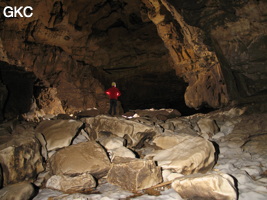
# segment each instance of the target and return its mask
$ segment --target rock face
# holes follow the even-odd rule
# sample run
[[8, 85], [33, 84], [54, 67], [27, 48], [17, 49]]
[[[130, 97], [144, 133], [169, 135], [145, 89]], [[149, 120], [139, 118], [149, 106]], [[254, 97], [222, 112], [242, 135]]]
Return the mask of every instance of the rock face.
[[66, 175], [71, 176], [85, 173], [89, 173], [95, 177], [98, 178], [105, 176], [110, 168], [110, 162], [105, 151], [100, 145], [92, 141], [88, 141], [90, 142], [85, 142], [70, 146], [60, 150], [51, 157], [49, 161], [52, 171], [53, 175]]
[[[198, 107], [202, 104], [206, 104], [215, 107], [226, 104], [229, 100], [234, 99], [240, 101], [248, 100], [253, 95], [261, 96], [267, 90], [263, 85], [266, 80], [266, 70], [261, 71], [266, 64], [266, 19], [266, 2], [250, 1], [229, 2], [203, 1], [199, 2], [183, 1], [159, 0], [142, 0], [148, 9], [148, 16], [157, 27], [158, 32], [167, 47], [174, 62], [174, 67], [178, 75], [184, 77], [189, 84], [185, 94], [186, 105], [194, 107]], [[256, 72], [263, 72], [263, 77]], [[254, 46], [258, 46], [257, 51]], [[256, 101], [261, 99], [254, 98]], [[253, 28], [249, 25], [252, 24]]]
[[143, 160], [139, 159], [127, 158], [116, 157], [113, 161], [113, 163], [107, 177], [107, 180], [109, 183], [117, 185], [127, 190], [132, 191], [142, 190], [143, 189], [148, 188], [162, 182], [161, 170], [160, 168], [156, 166], [154, 162], [150, 160]]
[[208, 199], [212, 200], [213, 199], [236, 200], [237, 198], [237, 190], [235, 187], [233, 178], [226, 174], [209, 174], [203, 175], [197, 174], [195, 175], [187, 176], [176, 179], [173, 181], [172, 186], [180, 195], [182, 197], [186, 199], [199, 198], [204, 199]]

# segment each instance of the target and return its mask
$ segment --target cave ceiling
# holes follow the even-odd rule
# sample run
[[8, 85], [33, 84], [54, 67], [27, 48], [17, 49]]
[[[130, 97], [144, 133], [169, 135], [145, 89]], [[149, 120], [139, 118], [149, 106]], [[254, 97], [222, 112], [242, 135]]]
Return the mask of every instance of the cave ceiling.
[[[223, 107], [231, 103], [243, 103], [266, 99], [267, 73], [266, 67], [267, 53], [267, 1], [245, 0], [234, 1], [212, 0], [202, 0], [198, 1], [186, 0], [98, 0], [91, 1], [85, 0], [29, 0], [21, 1], [12, 0], [0, 2], [1, 17], [0, 22], [0, 56], [1, 68], [9, 66], [16, 66], [34, 74], [42, 87], [55, 89], [57, 98], [62, 102], [62, 108], [67, 112], [93, 107], [104, 108], [108, 101], [104, 93], [111, 81], [116, 81], [123, 94], [121, 101], [124, 108], [149, 107], [157, 105], [161, 107], [178, 107], [182, 105], [197, 109], [204, 105], [213, 108]], [[6, 18], [2, 12], [6, 6], [31, 6], [33, 15], [29, 17]]]

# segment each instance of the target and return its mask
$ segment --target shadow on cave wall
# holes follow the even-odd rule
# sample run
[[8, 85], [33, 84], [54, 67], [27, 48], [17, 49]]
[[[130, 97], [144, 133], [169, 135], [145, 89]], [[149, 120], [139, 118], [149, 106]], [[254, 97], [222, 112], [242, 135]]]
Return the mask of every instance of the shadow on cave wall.
[[21, 68], [14, 66], [8, 64], [4, 62], [0, 62], [0, 79], [1, 81], [5, 86], [7, 90], [7, 97], [4, 103], [4, 117], [8, 119], [14, 118], [15, 117], [21, 114], [28, 112], [32, 103], [33, 92], [34, 88], [34, 82], [36, 78], [33, 73], [29, 72], [27, 72]]

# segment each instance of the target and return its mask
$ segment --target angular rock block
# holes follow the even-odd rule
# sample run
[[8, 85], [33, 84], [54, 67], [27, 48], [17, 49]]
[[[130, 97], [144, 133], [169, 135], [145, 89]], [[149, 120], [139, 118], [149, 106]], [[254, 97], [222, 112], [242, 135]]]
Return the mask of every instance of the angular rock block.
[[68, 193], [70, 193], [83, 192], [96, 187], [96, 182], [92, 175], [89, 174], [89, 173], [86, 173], [72, 177], [71, 176], [59, 175], [55, 175], [49, 178], [46, 184], [46, 187], [49, 188], [62, 191]]
[[172, 184], [172, 188], [179, 193], [180, 196], [185, 199], [192, 199], [196, 198], [207, 199], [213, 199], [232, 200], [236, 200], [237, 198], [237, 191], [235, 187], [234, 181], [232, 177], [226, 174], [195, 174], [193, 175], [186, 176], [179, 178], [175, 179]]
[[55, 153], [49, 160], [52, 171], [54, 175], [65, 175], [74, 176], [78, 174], [89, 173], [95, 177], [100, 178], [106, 175], [111, 167], [109, 159], [104, 149], [97, 143], [92, 141], [87, 141], [89, 142], [84, 142], [67, 147], [60, 150]]
[[74, 137], [77, 133], [78, 129], [83, 125], [83, 123], [79, 121], [69, 120], [45, 120], [47, 121], [43, 121], [37, 126], [36, 131], [42, 133], [47, 143], [46, 146], [48, 151], [56, 150], [56, 149], [65, 147], [70, 145], [71, 142]]
[[33, 185], [30, 183], [24, 182], [20, 182], [22, 183], [12, 184], [14, 185], [9, 185], [0, 190], [0, 199], [3, 200], [27, 200], [32, 198], [34, 194], [35, 191]]
[[153, 142], [159, 147], [164, 149], [156, 152], [153, 158], [153, 160], [157, 162], [159, 166], [160, 166], [164, 169], [169, 169], [174, 171], [178, 173], [187, 174], [198, 173], [205, 173], [213, 167], [215, 162], [215, 149], [212, 143], [201, 137], [197, 136], [193, 136], [185, 134], [180, 134], [176, 135], [171, 135], [159, 136], [155, 138]]
[[154, 162], [151, 160], [144, 160], [131, 158], [127, 158], [115, 157], [111, 168], [109, 172], [107, 177], [107, 181], [112, 184], [119, 186], [124, 189], [126, 190], [133, 191], [141, 190], [155, 185], [162, 182], [162, 178], [161, 171], [160, 167], [156, 166]]
[[40, 153], [40, 145], [37, 139], [33, 136], [34, 134], [30, 132], [25, 132], [20, 135], [16, 135], [10, 136], [9, 140], [4, 144], [0, 145], [0, 163], [2, 167], [3, 183], [4, 187], [6, 185], [24, 181], [27, 180], [31, 181], [35, 179], [38, 173], [42, 172], [44, 170], [42, 157]]

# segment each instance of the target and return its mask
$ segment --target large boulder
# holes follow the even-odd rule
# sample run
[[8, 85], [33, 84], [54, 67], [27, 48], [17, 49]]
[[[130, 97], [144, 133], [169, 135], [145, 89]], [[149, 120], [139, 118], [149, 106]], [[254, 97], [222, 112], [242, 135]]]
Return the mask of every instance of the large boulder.
[[204, 199], [211, 200], [215, 199], [232, 200], [236, 200], [237, 198], [237, 190], [235, 186], [233, 178], [229, 175], [225, 174], [193, 174], [195, 175], [186, 176], [175, 179], [172, 184], [172, 188], [177, 191], [182, 198], [187, 199]]
[[115, 157], [111, 168], [109, 172], [107, 177], [107, 181], [112, 184], [117, 185], [124, 189], [131, 191], [135, 191], [144, 189], [155, 185], [161, 182], [162, 182], [161, 170], [160, 167], [157, 167], [154, 161], [150, 160], [144, 160], [131, 158], [127, 158]]
[[29, 131], [26, 131], [19, 134], [9, 135], [9, 139], [6, 139], [5, 143], [0, 145], [0, 163], [2, 167], [3, 179], [3, 186], [4, 185], [20, 182], [26, 180], [30, 181], [35, 179], [38, 173], [42, 172], [44, 170], [42, 158], [40, 151], [41, 147], [38, 141], [35, 137], [33, 132]]
[[60, 150], [53, 155], [49, 160], [52, 172], [55, 175], [62, 175], [75, 176], [78, 174], [89, 173], [95, 177], [100, 178], [106, 175], [111, 166], [110, 167], [110, 162], [106, 152], [99, 144], [93, 141], [87, 141], [89, 142], [84, 142], [67, 147]]
[[25, 182], [20, 182], [22, 183], [18, 183], [11, 185], [9, 185], [0, 190], [0, 199], [3, 200], [26, 200], [31, 199], [34, 195], [35, 191], [33, 186], [31, 183]]
[[[186, 174], [190, 174], [199, 172], [204, 173], [211, 169], [214, 165], [215, 161], [215, 149], [212, 143], [199, 136], [193, 136], [185, 134], [179, 134], [177, 135], [162, 135], [157, 137], [152, 141], [155, 145], [163, 150], [156, 151], [153, 156], [153, 160], [157, 162], [159, 166], [160, 166], [164, 169], [170, 169], [178, 173]], [[151, 156], [150, 154], [146, 156]]]
[[49, 178], [46, 184], [46, 187], [49, 188], [62, 191], [68, 193], [84, 192], [91, 189], [96, 187], [96, 182], [93, 176], [88, 173], [83, 173], [83, 174], [72, 177], [73, 176], [59, 175], [55, 175]]
[[76, 135], [79, 129], [83, 124], [82, 122], [73, 120], [45, 120], [47, 121], [43, 121], [37, 126], [36, 131], [42, 133], [46, 141], [46, 147], [48, 151], [55, 150], [64, 147], [69, 146], [72, 140]]

